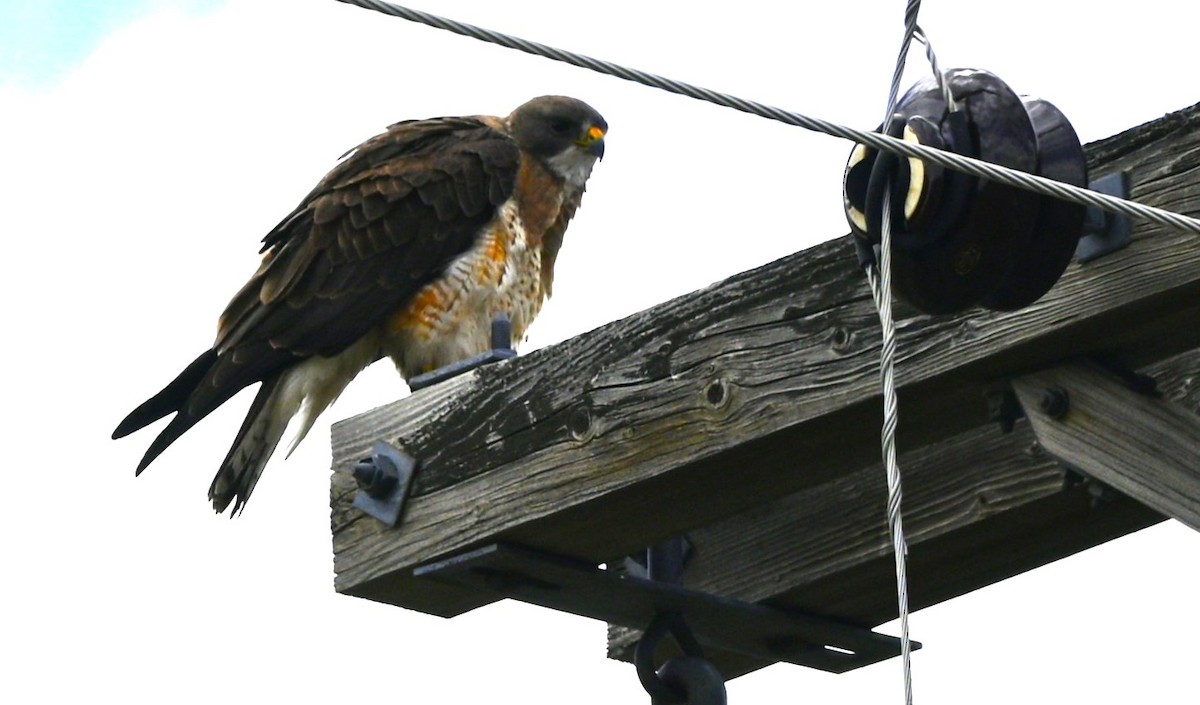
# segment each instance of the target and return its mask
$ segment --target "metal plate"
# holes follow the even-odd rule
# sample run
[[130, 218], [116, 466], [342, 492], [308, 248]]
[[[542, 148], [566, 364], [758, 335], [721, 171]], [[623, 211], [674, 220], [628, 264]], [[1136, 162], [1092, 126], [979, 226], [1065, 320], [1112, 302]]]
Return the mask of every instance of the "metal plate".
[[[1132, 240], [1132, 223], [1127, 216], [1108, 213], [1096, 208], [1087, 208], [1084, 228], [1086, 233], [1079, 241], [1075, 254], [1076, 259], [1081, 263], [1086, 263], [1126, 247]], [[1128, 181], [1125, 172], [1115, 172], [1098, 177], [1089, 184], [1089, 189], [1105, 194], [1125, 198], [1129, 197]]]
[[[679, 611], [699, 641], [704, 645], [776, 661], [783, 661], [838, 674], [900, 655], [900, 639], [863, 628], [817, 617], [707, 594], [637, 577], [618, 575], [590, 564], [511, 545], [494, 544], [414, 569], [414, 575], [475, 589], [486, 589], [509, 598], [639, 629], [645, 628], [659, 611]], [[920, 643], [912, 642], [912, 649], [920, 648]]]

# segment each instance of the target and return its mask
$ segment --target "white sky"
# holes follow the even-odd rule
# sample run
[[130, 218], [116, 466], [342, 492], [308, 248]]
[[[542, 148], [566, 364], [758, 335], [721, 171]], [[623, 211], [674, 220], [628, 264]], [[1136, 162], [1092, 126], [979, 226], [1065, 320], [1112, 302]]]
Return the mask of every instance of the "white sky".
[[[259, 239], [347, 149], [398, 119], [464, 113], [505, 113], [534, 94], [566, 93], [593, 103], [611, 123], [607, 152], [567, 238], [555, 290], [526, 347], [547, 345], [847, 231], [840, 210], [840, 177], [849, 144], [325, 0], [234, 1], [205, 15], [155, 11], [119, 28], [59, 82], [31, 87], [0, 81], [0, 192], [6, 239], [2, 276], [12, 498], [0, 516], [6, 596], [0, 602], [0, 698], [7, 702], [328, 702], [332, 701], [589, 703], [647, 702], [630, 666], [605, 660], [603, 624], [506, 602], [448, 621], [339, 595], [333, 592], [328, 519], [328, 424], [407, 393], [388, 364], [374, 367], [356, 382], [288, 462], [273, 461], [243, 517], [233, 521], [213, 516], [204, 494], [250, 400], [244, 393], [184, 437], [135, 482], [132, 471], [153, 433], [109, 441], [114, 424], [210, 344], [218, 312], [256, 264]], [[1193, 702], [1197, 689], [1195, 633], [1200, 632], [1200, 536], [1171, 522], [914, 615], [911, 632], [927, 646], [914, 656], [915, 694], [919, 703]], [[902, 0], [817, 3], [741, 2], [720, 7], [677, 2], [521, 3], [459, 0], [424, 4], [441, 14], [859, 127], [878, 122], [901, 28]], [[1019, 91], [1047, 97], [1067, 114], [1085, 141], [1096, 140], [1197, 101], [1195, 40], [1200, 6], [1166, 0], [1133, 3], [926, 2], [921, 19], [945, 66], [987, 67]], [[892, 661], [839, 677], [781, 664], [730, 683], [731, 703], [900, 701], [899, 663]], [[924, 76], [924, 62], [914, 53], [908, 77]]]

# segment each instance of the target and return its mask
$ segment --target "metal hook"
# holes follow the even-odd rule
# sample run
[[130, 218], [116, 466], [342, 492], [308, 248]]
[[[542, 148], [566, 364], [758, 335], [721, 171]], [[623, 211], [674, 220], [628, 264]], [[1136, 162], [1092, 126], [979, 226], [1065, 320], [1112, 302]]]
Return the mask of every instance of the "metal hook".
[[[635, 648], [634, 663], [640, 682], [654, 702], [674, 704], [686, 703], [687, 695], [681, 688], [668, 684], [659, 677], [653, 663], [654, 653], [664, 637], [672, 630], [672, 616], [679, 617], [678, 613], [661, 612], [656, 615], [639, 640]], [[681, 643], [681, 648], [687, 648]]]
[[[657, 613], [635, 648], [634, 663], [642, 686], [651, 696], [653, 705], [723, 705], [726, 701], [724, 680], [719, 671], [704, 658], [702, 648], [679, 612], [669, 611]], [[653, 661], [657, 647], [669, 632], [685, 655], [670, 658], [662, 667], [655, 669]]]

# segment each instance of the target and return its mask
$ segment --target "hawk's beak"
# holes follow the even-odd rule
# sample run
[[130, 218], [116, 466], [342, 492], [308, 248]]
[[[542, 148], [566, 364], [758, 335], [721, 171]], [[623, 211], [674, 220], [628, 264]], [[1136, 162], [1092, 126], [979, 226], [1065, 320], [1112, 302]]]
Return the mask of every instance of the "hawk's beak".
[[602, 159], [604, 152], [604, 141], [605, 129], [599, 126], [591, 125], [577, 143], [588, 154], [596, 157]]

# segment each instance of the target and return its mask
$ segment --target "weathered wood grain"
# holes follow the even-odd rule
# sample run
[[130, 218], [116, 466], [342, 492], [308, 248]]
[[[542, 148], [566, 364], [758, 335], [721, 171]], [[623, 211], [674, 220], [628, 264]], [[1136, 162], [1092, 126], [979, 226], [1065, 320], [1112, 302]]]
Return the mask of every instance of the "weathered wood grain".
[[[334, 426], [334, 470], [345, 471], [379, 438], [401, 444], [422, 463], [403, 525], [392, 531], [348, 508], [353, 485], [344, 472], [334, 472], [333, 531], [337, 590], [443, 615], [453, 615], [491, 599], [416, 583], [409, 575], [413, 566], [484, 542], [503, 540], [599, 562], [775, 499], [853, 477], [873, 465], [878, 453], [878, 326], [868, 290], [845, 237], [788, 257], [561, 344], [433, 388]], [[1071, 356], [1100, 352], [1139, 365], [1200, 345], [1200, 238], [1138, 224], [1131, 247], [1085, 266], [1073, 265], [1047, 297], [1021, 312], [1004, 314], [981, 311], [931, 318], [898, 306], [901, 448], [917, 448], [975, 429], [987, 420], [983, 392], [994, 380]], [[1200, 211], [1200, 135], [1196, 108], [1090, 148], [1094, 171], [1129, 168], [1133, 198], [1195, 215]], [[952, 577], [963, 585], [987, 582], [987, 571]], [[1145, 516], [1112, 529], [1126, 531]]]
[[[1026, 411], [1039, 444], [1058, 460], [1170, 517], [1200, 531], [1200, 416], [1183, 406], [1135, 392], [1111, 374], [1093, 364], [1075, 362], [1031, 373], [1013, 380], [1013, 387]], [[1061, 418], [1038, 407], [1045, 390], [1060, 392], [1065, 406]]]

